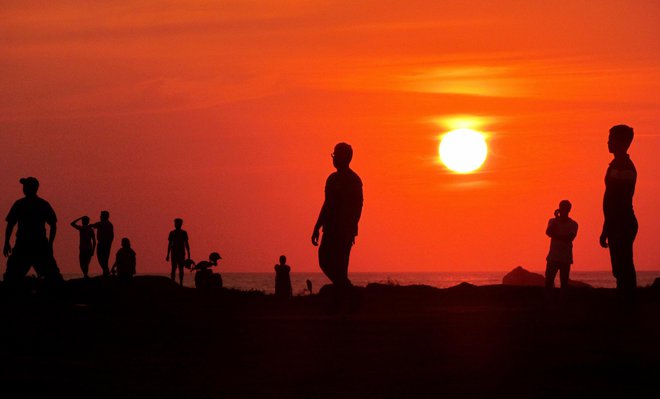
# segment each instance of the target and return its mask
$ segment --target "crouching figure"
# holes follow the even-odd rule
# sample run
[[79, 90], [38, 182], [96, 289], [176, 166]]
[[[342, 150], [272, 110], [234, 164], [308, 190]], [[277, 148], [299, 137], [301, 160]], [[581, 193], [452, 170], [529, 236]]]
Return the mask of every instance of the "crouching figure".
[[218, 265], [218, 260], [222, 259], [219, 253], [214, 252], [209, 255], [209, 260], [196, 263], [191, 259], [186, 260], [185, 266], [192, 271], [195, 271], [195, 275], [194, 279], [196, 288], [202, 289], [215, 288], [222, 288], [223, 284], [221, 274], [212, 272], [211, 268]]

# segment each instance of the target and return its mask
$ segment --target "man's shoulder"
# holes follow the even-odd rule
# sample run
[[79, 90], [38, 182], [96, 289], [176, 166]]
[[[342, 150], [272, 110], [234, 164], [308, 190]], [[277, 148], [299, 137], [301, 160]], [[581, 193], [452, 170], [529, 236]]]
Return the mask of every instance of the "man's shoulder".
[[55, 212], [49, 202], [44, 199], [40, 197], [24, 197], [19, 199], [13, 204], [12, 209], [16, 211], [23, 209], [31, 209], [30, 213], [35, 210], [40, 211]]
[[357, 182], [361, 185], [362, 185], [362, 181], [360, 177], [354, 170], [350, 169], [349, 170], [350, 176]]
[[631, 171], [636, 173], [636, 168], [633, 162], [629, 156], [620, 158], [616, 158], [609, 163], [608, 171], [615, 171], [620, 172]]

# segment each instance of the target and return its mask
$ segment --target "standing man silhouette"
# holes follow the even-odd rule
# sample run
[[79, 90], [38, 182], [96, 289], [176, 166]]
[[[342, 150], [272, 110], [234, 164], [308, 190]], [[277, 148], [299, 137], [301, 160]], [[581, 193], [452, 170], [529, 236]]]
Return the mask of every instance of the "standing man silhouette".
[[103, 276], [109, 276], [109, 260], [112, 244], [114, 237], [114, 230], [113, 225], [109, 220], [110, 213], [106, 210], [101, 212], [100, 217], [100, 221], [91, 225], [91, 227], [97, 229], [97, 258], [100, 266], [103, 272]]
[[175, 229], [170, 232], [168, 238], [168, 248], [167, 250], [166, 261], [169, 261], [171, 256], [171, 278], [174, 282], [177, 267], [179, 271], [179, 281], [181, 286], [183, 286], [184, 267], [186, 259], [190, 259], [190, 252], [189, 241], [187, 232], [182, 229], [183, 220], [180, 218], [175, 218], [174, 223]]
[[633, 261], [633, 244], [638, 231], [638, 223], [633, 210], [633, 198], [637, 176], [636, 169], [627, 152], [632, 142], [634, 135], [633, 129], [626, 125], [615, 125], [609, 131], [608, 150], [615, 156], [607, 170], [605, 178], [605, 191], [603, 201], [604, 223], [600, 241], [601, 247], [609, 249], [613, 274], [617, 282], [617, 289], [624, 301], [631, 302], [634, 298], [636, 286], [636, 273]]
[[[17, 200], [11, 208], [6, 218], [7, 222], [3, 255], [8, 258], [6, 271], [4, 275], [4, 280], [8, 285], [18, 282], [24, 278], [32, 266], [38, 275], [45, 278], [49, 281], [56, 282], [62, 281], [62, 277], [53, 255], [53, 245], [57, 230], [57, 219], [54, 210], [47, 201], [37, 196], [39, 181], [33, 177], [27, 177], [19, 180], [23, 187], [24, 198]], [[14, 227], [18, 224], [14, 248], [11, 247], [10, 240]], [[47, 239], [45, 224], [49, 224], [49, 232]]]
[[348, 270], [350, 251], [355, 242], [355, 238], [358, 234], [358, 223], [361, 215], [363, 203], [363, 192], [361, 179], [349, 166], [353, 154], [352, 147], [346, 143], [340, 143], [335, 146], [332, 156], [333, 164], [337, 171], [331, 174], [327, 179], [325, 187], [325, 199], [313, 231], [311, 239], [314, 246], [318, 245], [321, 227], [324, 231], [318, 252], [319, 264], [322, 270], [335, 286], [342, 288], [352, 286], [348, 276]]
[[[92, 228], [89, 224], [90, 220], [88, 216], [83, 216], [71, 222], [72, 227], [79, 231], [79, 259], [80, 267], [83, 273], [84, 279], [88, 278], [89, 265], [93, 256], [96, 246], [96, 240], [94, 232]], [[81, 225], [76, 224], [81, 220]]]
[[559, 270], [561, 287], [560, 292], [560, 298], [562, 302], [566, 300], [566, 293], [568, 289], [570, 268], [573, 261], [573, 241], [577, 235], [578, 225], [569, 215], [572, 205], [569, 200], [562, 200], [554, 213], [554, 218], [550, 219], [545, 234], [551, 238], [550, 248], [546, 259], [547, 261], [545, 276], [546, 295], [549, 300], [554, 287], [554, 281], [557, 273]]

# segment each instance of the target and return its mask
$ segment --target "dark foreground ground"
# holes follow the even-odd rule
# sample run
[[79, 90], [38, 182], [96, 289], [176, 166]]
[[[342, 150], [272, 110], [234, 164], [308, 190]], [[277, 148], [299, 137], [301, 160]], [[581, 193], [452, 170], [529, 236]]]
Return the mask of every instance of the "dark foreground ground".
[[375, 285], [359, 289], [353, 303], [336, 303], [330, 295], [317, 295], [281, 302], [257, 292], [219, 291], [207, 292], [177, 287], [164, 277], [137, 277], [129, 286], [101, 279], [68, 281], [59, 296], [36, 294], [10, 297], [0, 285], [0, 397], [97, 398], [355, 398], [550, 397], [615, 398], [660, 397], [660, 290], [649, 288], [639, 290], [637, 307], [630, 313], [618, 309], [612, 289], [576, 289], [565, 307], [546, 307], [540, 288], [501, 286], [476, 287], [465, 285], [443, 290], [420, 286], [403, 287]]

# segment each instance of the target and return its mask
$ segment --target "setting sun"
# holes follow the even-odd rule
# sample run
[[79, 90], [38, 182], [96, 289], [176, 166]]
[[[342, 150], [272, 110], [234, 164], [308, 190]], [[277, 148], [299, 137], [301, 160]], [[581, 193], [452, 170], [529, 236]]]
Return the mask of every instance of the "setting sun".
[[487, 146], [483, 135], [473, 130], [467, 129], [458, 129], [445, 134], [442, 138], [439, 149], [440, 158], [444, 165], [451, 170], [458, 173], [469, 173], [479, 168], [485, 161], [487, 154]]

